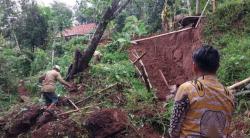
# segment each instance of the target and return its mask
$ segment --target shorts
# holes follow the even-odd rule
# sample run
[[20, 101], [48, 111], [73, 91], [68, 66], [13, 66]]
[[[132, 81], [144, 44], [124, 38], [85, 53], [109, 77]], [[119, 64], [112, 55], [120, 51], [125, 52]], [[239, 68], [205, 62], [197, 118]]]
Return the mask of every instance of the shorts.
[[46, 105], [49, 105], [53, 103], [54, 104], [56, 104], [58, 101], [58, 96], [53, 92], [43, 92], [43, 97], [45, 101]]

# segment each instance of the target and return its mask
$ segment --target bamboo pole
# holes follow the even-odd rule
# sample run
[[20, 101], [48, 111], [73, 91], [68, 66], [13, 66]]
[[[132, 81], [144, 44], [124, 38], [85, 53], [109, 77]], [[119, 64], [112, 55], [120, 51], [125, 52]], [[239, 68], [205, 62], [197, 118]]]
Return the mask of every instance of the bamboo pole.
[[175, 33], [182, 32], [184, 31], [193, 29], [193, 27], [190, 27], [186, 28], [176, 31], [171, 32], [158, 35], [157, 35], [150, 37], [140, 39], [132, 41], [130, 42], [133, 44], [138, 44], [138, 42], [143, 41], [150, 40], [154, 38], [158, 38], [163, 36], [170, 35]]
[[75, 109], [73, 110], [68, 111], [60, 114], [58, 116], [68, 115], [69, 114], [74, 113], [79, 111], [79, 109], [72, 100], [68, 99], [68, 101], [72, 104]]
[[216, 10], [216, 0], [212, 0], [213, 14]]
[[[143, 68], [143, 69], [145, 72], [145, 74], [147, 78], [147, 80], [149, 84], [150, 88], [152, 88], [152, 86], [148, 77], [148, 75], [145, 65], [144, 65], [142, 60], [139, 60], [139, 62]], [[137, 58], [139, 58], [139, 57], [138, 53], [135, 49], [134, 52]]]
[[228, 87], [229, 90], [233, 90], [234, 89], [242, 86], [248, 84], [246, 83], [250, 83], [250, 77], [246, 79], [237, 83], [233, 84], [233, 85]]
[[164, 82], [169, 89], [169, 85], [162, 71], [162, 70], [159, 69], [160, 74]]
[[197, 20], [196, 28], [197, 28], [201, 20], [201, 19], [203, 16], [208, 5], [210, 1], [211, 0], [208, 0], [200, 16], [198, 22]]
[[146, 52], [144, 52], [141, 56], [134, 61], [133, 60], [133, 64], [134, 64], [143, 58], [146, 54]]

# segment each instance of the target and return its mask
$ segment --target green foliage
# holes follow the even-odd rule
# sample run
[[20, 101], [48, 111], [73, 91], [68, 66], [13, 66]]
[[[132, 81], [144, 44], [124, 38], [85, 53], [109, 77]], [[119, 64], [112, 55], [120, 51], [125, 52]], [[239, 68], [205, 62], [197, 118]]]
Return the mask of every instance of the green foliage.
[[[113, 61], [114, 58], [119, 56], [119, 53], [113, 53], [114, 57], [108, 58], [112, 60], [108, 60], [110, 62], [114, 62], [111, 64], [100, 64], [93, 66], [93, 68], [91, 70], [91, 74], [95, 76], [96, 75], [108, 76], [105, 78], [111, 82], [127, 82], [129, 78], [133, 77], [135, 75], [134, 68], [131, 66], [129, 65], [131, 64], [127, 59], [126, 61], [127, 57], [125, 58], [124, 59], [122, 55], [123, 60], [117, 62], [119, 59], [116, 61], [115, 60]], [[111, 56], [110, 54], [109, 56]], [[107, 56], [106, 59], [107, 60]]]
[[36, 56], [34, 60], [31, 64], [31, 76], [36, 75], [37, 73], [46, 69], [48, 64], [50, 63], [48, 62], [52, 59], [50, 58], [51, 56], [47, 54], [44, 50], [40, 49], [37, 49], [34, 53]]
[[102, 13], [105, 8], [106, 10], [108, 6], [110, 6], [112, 1], [110, 0], [91, 0], [85, 1], [83, 0], [79, 2], [78, 12], [77, 12], [78, 14], [76, 15], [81, 16], [81, 17], [83, 21], [89, 20], [93, 22], [97, 22], [101, 19]]
[[0, 80], [0, 90], [14, 93], [16, 88], [17, 82], [19, 78], [25, 77], [29, 75], [31, 58], [26, 54], [22, 54], [18, 53], [13, 49], [8, 48], [7, 42], [6, 42], [4, 38], [0, 35], [0, 73], [1, 71]]
[[250, 41], [250, 37], [248, 36], [242, 37], [240, 38], [233, 35], [228, 35], [230, 36], [225, 36], [221, 38], [222, 40], [225, 39], [227, 40], [226, 47], [221, 50], [222, 56], [221, 67], [219, 71], [219, 76], [221, 80], [223, 80], [224, 83], [228, 85], [232, 83], [236, 80], [242, 80], [249, 76], [250, 76], [250, 64], [249, 60], [250, 54], [250, 45], [249, 47]]
[[51, 16], [49, 22], [50, 26], [50, 30], [51, 28], [52, 30], [56, 34], [59, 32], [63, 31], [64, 29], [72, 26], [72, 20], [73, 14], [71, 10], [63, 3], [61, 3], [54, 1], [53, 5], [52, 3]]
[[241, 35], [241, 33], [248, 32], [249, 34], [250, 26], [250, 13], [249, 15], [250, 9], [250, 2], [245, 2], [233, 1], [225, 4], [218, 9], [217, 10], [215, 14], [207, 16], [210, 18], [207, 21], [206, 26], [204, 32], [206, 39], [212, 42], [216, 43], [219, 38], [220, 40], [221, 35], [223, 35], [230, 32], [234, 34]]
[[23, 1], [20, 3], [21, 7], [21, 15], [17, 17], [15, 29], [14, 29], [18, 40], [22, 47], [30, 48], [33, 52], [35, 48], [36, 47], [42, 47], [46, 42], [46, 41], [48, 34], [48, 23], [46, 19], [40, 11], [39, 8], [35, 2], [31, 1], [27, 0], [29, 1]]
[[217, 10], [215, 14], [209, 16], [208, 21], [205, 26], [204, 34], [206, 41], [210, 43], [216, 47], [219, 48], [222, 56], [221, 61], [221, 66], [218, 73], [220, 79], [227, 85], [233, 84], [235, 80], [241, 80], [249, 76], [250, 76], [250, 66], [249, 61], [250, 51], [249, 43], [250, 43], [249, 39], [250, 21], [250, 1], [232, 1], [223, 5]]
[[112, 38], [112, 43], [108, 44], [108, 50], [111, 51], [121, 51], [125, 50], [130, 43], [131, 39], [132, 38], [136, 36], [142, 36], [148, 33], [148, 26], [145, 25], [143, 21], [139, 20], [134, 16], [130, 16], [126, 18], [124, 28], [123, 26], [122, 32], [114, 33], [113, 37]]

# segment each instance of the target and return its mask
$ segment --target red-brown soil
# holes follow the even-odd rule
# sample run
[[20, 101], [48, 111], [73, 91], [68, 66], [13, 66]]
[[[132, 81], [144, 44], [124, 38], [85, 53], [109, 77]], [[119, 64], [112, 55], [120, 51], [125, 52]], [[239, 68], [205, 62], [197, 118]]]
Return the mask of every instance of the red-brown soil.
[[19, 134], [24, 133], [29, 131], [32, 126], [36, 123], [36, 120], [42, 112], [41, 111], [39, 106], [31, 106], [29, 107], [28, 107], [22, 111], [20, 112], [22, 113], [15, 112], [11, 114], [5, 118], [6, 122], [5, 127], [6, 137], [17, 137]]
[[126, 129], [128, 125], [128, 119], [127, 114], [119, 109], [104, 109], [104, 110], [93, 113], [86, 121], [85, 124], [86, 129], [89, 131], [89, 134], [91, 138], [99, 138], [114, 137], [119, 133]]
[[[194, 50], [198, 48], [201, 44], [201, 34], [200, 36], [201, 28], [192, 28], [186, 29], [173, 33], [165, 34], [160, 35], [133, 41], [138, 44], [133, 44], [129, 49], [129, 56], [132, 62], [137, 59], [133, 53], [136, 51], [140, 57], [146, 51], [146, 55], [141, 59], [145, 67], [148, 74], [149, 79], [152, 86], [156, 91], [156, 96], [161, 100], [166, 100], [166, 96], [170, 94], [170, 91], [167, 86], [164, 82], [160, 74], [159, 70], [163, 70], [162, 71], [169, 85], [176, 85], [178, 86], [186, 81], [193, 79], [192, 68], [192, 54]], [[140, 69], [141, 64], [137, 61], [136, 66]]]
[[81, 129], [80, 128], [77, 123], [69, 119], [65, 119], [67, 120], [62, 120], [54, 121], [47, 123], [40, 128], [32, 132], [32, 138], [46, 138], [61, 137], [65, 137], [65, 136], [73, 138], [80, 138], [82, 133]]
[[6, 116], [2, 119], [1, 120], [1, 128], [0, 128], [3, 134], [0, 135], [0, 136], [7, 137], [17, 137], [21, 134], [26, 134], [29, 132], [33, 132], [32, 135], [34, 138], [47, 137], [54, 137], [73, 136], [81, 136], [79, 135], [78, 135], [81, 131], [76, 126], [72, 120], [68, 119], [69, 116], [56, 116], [61, 113], [63, 112], [58, 108], [53, 108], [49, 110], [44, 110], [41, 106], [37, 105], [32, 105], [14, 111]]
[[145, 125], [141, 128], [140, 127], [139, 132], [143, 138], [162, 138], [162, 135], [161, 135], [150, 126], [150, 125], [147, 124]]

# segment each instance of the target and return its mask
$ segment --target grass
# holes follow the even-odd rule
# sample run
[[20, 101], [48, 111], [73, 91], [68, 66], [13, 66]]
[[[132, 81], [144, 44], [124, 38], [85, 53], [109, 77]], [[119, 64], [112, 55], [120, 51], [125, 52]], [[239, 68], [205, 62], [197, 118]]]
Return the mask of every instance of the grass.
[[250, 54], [250, 36], [249, 38], [250, 30], [250, 1], [231, 1], [222, 6], [217, 10], [215, 14], [208, 16], [207, 22], [204, 29], [204, 35], [205, 41], [211, 44], [220, 50], [221, 56], [221, 66], [218, 73], [220, 80], [226, 85], [231, 85], [237, 81], [242, 80], [250, 76], [250, 64], [249, 60]]

